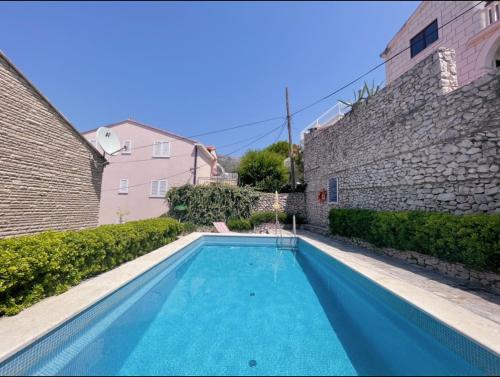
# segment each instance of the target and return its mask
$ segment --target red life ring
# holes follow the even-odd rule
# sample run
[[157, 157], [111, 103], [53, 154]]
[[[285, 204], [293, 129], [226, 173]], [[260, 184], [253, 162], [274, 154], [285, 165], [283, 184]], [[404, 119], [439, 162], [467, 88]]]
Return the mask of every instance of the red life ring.
[[327, 193], [326, 189], [323, 189], [319, 191], [318, 196], [318, 200], [320, 203], [324, 203], [327, 199]]

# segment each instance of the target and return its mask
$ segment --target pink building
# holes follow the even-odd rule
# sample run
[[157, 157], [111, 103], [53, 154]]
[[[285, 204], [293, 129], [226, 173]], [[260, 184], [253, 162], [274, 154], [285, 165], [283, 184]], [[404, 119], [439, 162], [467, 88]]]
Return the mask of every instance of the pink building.
[[[106, 156], [110, 164], [105, 167], [102, 183], [101, 200], [99, 216], [99, 224], [119, 223], [126, 221], [157, 217], [166, 212], [168, 207], [165, 201], [165, 195], [169, 188], [183, 185], [209, 181], [216, 169], [217, 159], [214, 148], [208, 149], [197, 141], [187, 138], [131, 120], [121, 122], [106, 126], [116, 132], [125, 148], [114, 156]], [[82, 133], [84, 137], [88, 139], [98, 150], [102, 152], [96, 141], [96, 129]]]
[[458, 85], [464, 85], [486, 73], [494, 70], [500, 66], [500, 1], [485, 1], [481, 2], [475, 1], [422, 1], [419, 6], [389, 43], [381, 55], [386, 62], [386, 83], [388, 84], [440, 47], [455, 49], [456, 54]]

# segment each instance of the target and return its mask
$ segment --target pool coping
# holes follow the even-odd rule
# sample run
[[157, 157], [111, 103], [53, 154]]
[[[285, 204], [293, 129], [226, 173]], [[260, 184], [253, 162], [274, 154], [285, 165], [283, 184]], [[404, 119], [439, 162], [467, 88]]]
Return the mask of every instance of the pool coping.
[[[41, 338], [71, 318], [86, 310], [142, 274], [204, 236], [232, 237], [236, 236], [249, 237], [277, 237], [273, 235], [230, 233], [222, 234], [195, 232], [107, 272], [83, 282], [60, 295], [49, 297], [26, 309], [16, 316], [0, 318], [0, 363], [32, 343]], [[357, 272], [377, 283], [389, 291], [497, 355], [500, 356], [500, 326], [495, 323], [430, 292], [412, 285], [406, 281], [371, 270], [368, 262], [356, 259], [354, 255], [305, 235], [299, 235], [298, 237]]]

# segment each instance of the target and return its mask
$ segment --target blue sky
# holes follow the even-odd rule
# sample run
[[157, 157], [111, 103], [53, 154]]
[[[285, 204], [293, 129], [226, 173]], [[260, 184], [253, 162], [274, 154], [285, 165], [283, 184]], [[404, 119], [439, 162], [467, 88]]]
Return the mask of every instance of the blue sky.
[[[416, 7], [419, 2], [339, 2], [205, 3], [115, 2], [45, 3], [1, 2], [0, 7], [0, 48], [80, 131], [130, 118], [187, 136], [285, 114], [284, 95], [285, 87], [289, 86], [291, 111], [310, 103], [336, 89], [380, 62], [379, 54]], [[222, 146], [261, 135], [279, 125], [281, 121], [276, 121], [220, 134], [198, 137], [203, 143]], [[360, 83], [293, 118], [294, 138], [298, 140], [299, 131], [336, 102], [336, 98], [349, 99]], [[279, 135], [276, 131], [251, 147], [261, 147], [275, 141]], [[384, 81], [384, 68], [366, 78], [378, 82]], [[244, 146], [245, 142], [221, 148], [218, 153], [228, 153]]]

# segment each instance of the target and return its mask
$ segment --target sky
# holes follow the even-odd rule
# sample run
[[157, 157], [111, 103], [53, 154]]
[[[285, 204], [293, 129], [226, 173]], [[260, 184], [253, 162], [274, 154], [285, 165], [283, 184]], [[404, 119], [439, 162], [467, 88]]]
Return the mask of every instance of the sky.
[[[285, 116], [285, 87], [289, 89], [291, 113], [337, 89], [381, 62], [380, 53], [417, 6], [419, 2], [142, 2], [0, 2], [0, 49], [70, 121], [80, 132], [129, 118], [185, 136], [191, 136], [266, 119]], [[241, 155], [247, 148], [260, 148], [287, 137], [282, 118], [226, 132], [196, 137], [202, 143], [217, 146], [219, 154]], [[362, 81], [292, 118], [294, 142], [299, 141], [299, 132], [339, 100], [350, 100], [353, 96], [353, 90], [361, 88]], [[368, 82], [383, 83], [385, 77], [384, 66], [365, 78]]]

